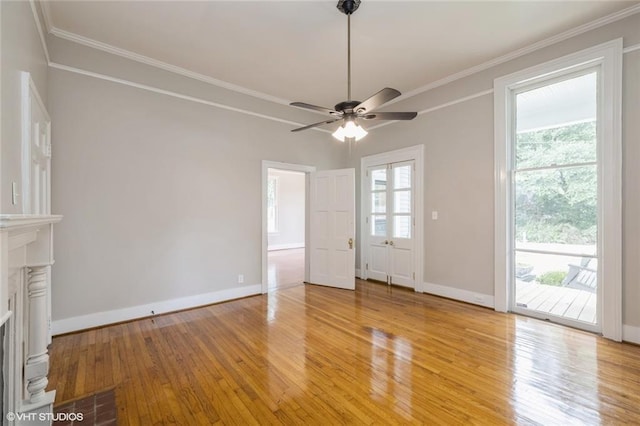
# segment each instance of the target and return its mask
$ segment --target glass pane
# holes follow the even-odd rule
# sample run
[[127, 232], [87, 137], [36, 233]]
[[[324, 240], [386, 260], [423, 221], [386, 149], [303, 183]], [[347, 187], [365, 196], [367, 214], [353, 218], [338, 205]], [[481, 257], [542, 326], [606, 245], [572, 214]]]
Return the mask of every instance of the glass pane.
[[379, 236], [383, 237], [387, 235], [387, 220], [385, 215], [380, 216], [372, 215], [371, 218], [371, 235], [375, 236]]
[[411, 216], [394, 216], [394, 227], [393, 238], [411, 238]]
[[372, 201], [372, 213], [386, 213], [386, 192], [381, 192], [377, 193], [371, 193]]
[[595, 165], [545, 170], [517, 172], [515, 180], [515, 235], [516, 247], [548, 251], [558, 251], [595, 254], [597, 238], [597, 169]]
[[597, 279], [597, 259], [588, 257], [577, 257], [558, 255], [530, 253], [516, 251], [515, 275], [516, 283], [515, 301], [517, 307], [524, 308], [572, 319], [596, 324]]
[[371, 190], [386, 190], [387, 182], [387, 169], [377, 169], [371, 171]]
[[532, 90], [516, 94], [516, 169], [596, 161], [597, 78], [597, 72], [573, 78]]
[[403, 166], [394, 167], [394, 189], [411, 188], [411, 165], [405, 165]]
[[411, 190], [406, 190], [404, 191], [394, 191], [394, 213], [411, 213]]

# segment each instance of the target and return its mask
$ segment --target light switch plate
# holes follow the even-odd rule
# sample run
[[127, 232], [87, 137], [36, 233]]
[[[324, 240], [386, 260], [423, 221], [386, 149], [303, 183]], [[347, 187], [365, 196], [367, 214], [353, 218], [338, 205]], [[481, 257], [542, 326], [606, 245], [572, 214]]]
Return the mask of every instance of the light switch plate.
[[437, 220], [438, 218], [438, 212], [436, 211], [432, 211], [432, 220]]

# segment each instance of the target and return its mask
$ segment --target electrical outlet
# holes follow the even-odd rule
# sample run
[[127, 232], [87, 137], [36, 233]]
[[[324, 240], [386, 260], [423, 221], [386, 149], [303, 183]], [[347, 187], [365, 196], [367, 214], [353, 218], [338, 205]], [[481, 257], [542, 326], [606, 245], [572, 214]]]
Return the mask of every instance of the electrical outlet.
[[238, 283], [244, 283], [244, 275], [240, 274], [238, 276]]
[[437, 220], [438, 218], [438, 212], [436, 211], [432, 211], [432, 220]]

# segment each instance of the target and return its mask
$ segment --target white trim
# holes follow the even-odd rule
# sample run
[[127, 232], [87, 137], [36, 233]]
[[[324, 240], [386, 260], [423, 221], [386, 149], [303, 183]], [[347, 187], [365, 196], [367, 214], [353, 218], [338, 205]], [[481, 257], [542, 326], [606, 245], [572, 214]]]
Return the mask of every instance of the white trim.
[[[52, 22], [49, 6], [47, 0], [40, 3], [46, 31], [59, 37], [110, 53], [137, 61], [207, 83], [261, 99], [281, 104], [288, 105], [289, 101], [219, 80], [137, 54], [56, 28]], [[640, 5], [636, 5], [626, 9], [591, 22], [540, 42], [485, 63], [451, 75], [409, 92], [391, 101], [387, 105], [406, 99], [492, 67], [499, 64], [529, 53], [526, 49], [531, 49], [531, 52], [585, 32], [630, 16], [640, 11]], [[50, 61], [46, 39], [42, 31], [42, 24], [35, 8], [35, 0], [29, 0], [47, 62], [51, 67], [88, 75], [86, 71], [54, 63]], [[419, 115], [427, 113], [481, 96], [492, 93], [492, 89], [484, 91], [430, 108], [418, 112]], [[640, 43], [623, 49], [623, 54], [640, 49]], [[397, 122], [389, 121], [366, 129], [370, 131]], [[112, 79], [113, 82], [125, 84], [124, 80]], [[332, 133], [327, 130], [315, 128], [313, 129]], [[294, 123], [299, 126], [303, 126], [303, 123]]]
[[495, 79], [494, 84], [494, 114], [495, 214], [494, 221], [495, 243], [495, 310], [503, 312], [508, 311], [511, 299], [509, 284], [512, 275], [508, 260], [513, 252], [511, 237], [511, 172], [510, 167], [513, 120], [512, 95], [513, 89], [571, 73], [576, 69], [591, 66], [600, 66], [599, 91], [602, 97], [598, 107], [599, 120], [598, 169], [598, 222], [599, 228], [598, 251], [600, 258], [598, 273], [598, 300], [601, 331], [604, 337], [617, 341], [622, 340], [622, 280], [621, 255], [622, 249], [621, 200], [621, 110], [622, 88], [622, 39], [620, 38], [535, 66]]
[[[32, 134], [33, 128], [32, 117], [33, 107], [35, 103], [43, 115], [47, 123], [47, 142], [50, 150], [50, 133], [51, 119], [34, 82], [29, 72], [21, 71], [21, 176], [22, 180], [21, 185], [22, 210], [23, 214], [29, 214], [34, 213], [31, 203], [33, 194], [32, 193]], [[50, 183], [50, 164], [48, 161], [48, 166], [46, 170], [48, 186]], [[50, 196], [50, 187], [43, 189], [46, 193], [46, 200], [49, 204]], [[42, 213], [51, 211], [46, 205], [42, 211], [36, 213]]]
[[268, 245], [268, 251], [288, 250], [291, 249], [303, 248], [305, 247], [305, 243], [304, 241], [302, 242], [292, 243], [280, 244], [276, 244]]
[[412, 192], [414, 197], [415, 238], [414, 245], [414, 267], [415, 273], [414, 288], [415, 292], [423, 292], [422, 288], [424, 269], [424, 207], [423, 203], [424, 193], [423, 183], [424, 179], [424, 145], [416, 145], [410, 147], [368, 156], [361, 158], [360, 171], [361, 205], [360, 212], [360, 275], [361, 279], [367, 279], [367, 273], [363, 265], [368, 264], [368, 252], [366, 248], [368, 244], [368, 226], [366, 219], [368, 213], [363, 207], [368, 205], [368, 191], [365, 186], [367, 181], [366, 172], [369, 167], [377, 165], [413, 160], [415, 165], [415, 187]]
[[60, 222], [64, 216], [60, 215], [33, 215], [11, 214], [0, 214], [0, 230], [10, 230], [56, 223]]
[[[61, 70], [79, 74], [103, 80], [157, 93], [159, 94], [171, 96], [176, 98], [227, 110], [282, 123], [297, 126], [304, 126], [305, 124], [283, 119], [276, 117], [226, 105], [219, 103], [163, 89], [127, 80], [89, 71], [51, 62], [50, 67]], [[332, 133], [328, 129], [313, 128], [313, 130], [321, 131], [327, 133]]]
[[46, 32], [50, 33], [52, 28], [54, 28], [53, 21], [52, 23], [51, 13], [49, 5], [49, 1], [45, 0], [43, 1], [41, 0], [40, 2], [42, 14], [44, 20], [44, 24]]
[[[48, 66], [50, 59], [48, 48], [43, 30], [41, 21], [39, 17], [35, 0], [29, 0], [30, 5], [33, 15], [39, 37], [46, 61]], [[39, 3], [43, 6], [42, 8], [44, 16], [44, 4], [48, 2], [44, 1]], [[45, 19], [45, 26], [46, 24], [46, 17]]]
[[261, 259], [262, 269], [262, 280], [261, 291], [263, 294], [268, 292], [268, 237], [267, 214], [267, 193], [268, 171], [270, 168], [282, 170], [301, 172], [305, 173], [305, 269], [305, 282], [309, 282], [309, 244], [306, 244], [309, 240], [309, 188], [309, 174], [316, 171], [316, 167], [304, 165], [265, 160], [262, 160], [261, 171], [261, 193], [262, 235]]
[[423, 286], [424, 292], [430, 294], [455, 300], [464, 302], [489, 308], [494, 308], [494, 297], [491, 295], [460, 289], [448, 286], [441, 285], [425, 282]]
[[358, 278], [362, 279], [361, 271], [360, 268], [356, 268], [355, 270], [355, 274], [356, 278]]
[[548, 38], [511, 52], [467, 69], [453, 74], [431, 83], [408, 92], [384, 105], [386, 106], [399, 102], [444, 85], [463, 78], [491, 68], [536, 51], [598, 28], [631, 16], [640, 12], [640, 3], [630, 7], [603, 17]]
[[624, 54], [638, 50], [640, 50], [640, 43], [634, 45], [628, 46], [627, 47], [623, 49], [623, 54]]
[[100, 326], [166, 313], [203, 306], [259, 294], [260, 294], [261, 285], [253, 285], [227, 289], [203, 294], [172, 299], [124, 308], [57, 320], [52, 323], [53, 335], [57, 335]]
[[118, 56], [154, 67], [219, 87], [256, 98], [288, 106], [290, 101], [274, 96], [237, 85], [208, 76], [174, 65], [142, 55], [105, 43], [54, 27], [52, 27], [49, 32], [54, 36]]
[[623, 325], [622, 334], [622, 340], [628, 342], [640, 345], [640, 327], [633, 326], [627, 325]]
[[[444, 108], [464, 102], [493, 93], [493, 89], [488, 89], [471, 95], [453, 100], [439, 105], [422, 110], [417, 113], [419, 117], [419, 115], [430, 113], [438, 110]], [[397, 123], [399, 120], [393, 120], [391, 121], [387, 121], [367, 129], [370, 131], [390, 124]]]

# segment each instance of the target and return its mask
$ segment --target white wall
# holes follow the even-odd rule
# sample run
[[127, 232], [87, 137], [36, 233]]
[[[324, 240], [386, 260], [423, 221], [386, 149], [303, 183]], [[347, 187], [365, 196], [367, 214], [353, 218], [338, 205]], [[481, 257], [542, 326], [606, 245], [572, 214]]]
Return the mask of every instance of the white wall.
[[21, 180], [21, 71], [29, 71], [38, 91], [47, 106], [47, 63], [29, 2], [25, 1], [0, 1], [1, 13], [1, 83], [2, 87], [1, 106], [1, 164], [0, 182], [1, 188], [0, 213], [22, 213], [21, 198], [16, 205], [12, 205], [12, 182], [16, 182], [18, 186], [18, 193], [22, 193]]
[[278, 232], [274, 233], [268, 235], [268, 249], [273, 250], [304, 247], [305, 241], [305, 194], [306, 178], [304, 173], [284, 171], [276, 169], [269, 169], [269, 177], [276, 177], [278, 182], [277, 187], [277, 197], [278, 207], [277, 211], [278, 219]]
[[[424, 281], [458, 290], [493, 296], [494, 276], [493, 240], [494, 232], [493, 95], [489, 92], [484, 95], [420, 115], [414, 121], [396, 123], [376, 129], [358, 145], [351, 158], [351, 167], [359, 167], [360, 157], [418, 144], [425, 144], [425, 180], [424, 185], [425, 215], [425, 254]], [[640, 261], [640, 172], [638, 166], [640, 162], [640, 123], [640, 49], [624, 54], [623, 109], [623, 274], [624, 325], [640, 326]], [[624, 46], [640, 44], [640, 15], [636, 15], [437, 88], [394, 105], [390, 109], [400, 111], [423, 111], [492, 89], [494, 78], [619, 37], [624, 37]], [[432, 210], [439, 211], [439, 220], [431, 220]]]
[[[289, 125], [216, 108], [65, 71], [51, 70], [49, 84], [55, 148], [53, 160], [53, 210], [66, 218], [57, 228], [55, 242], [56, 264], [53, 270], [53, 321], [191, 296], [261, 284], [261, 160], [315, 165], [321, 169], [340, 166], [343, 149], [326, 133], [291, 134]], [[238, 284], [238, 274], [244, 274], [244, 284]]]

